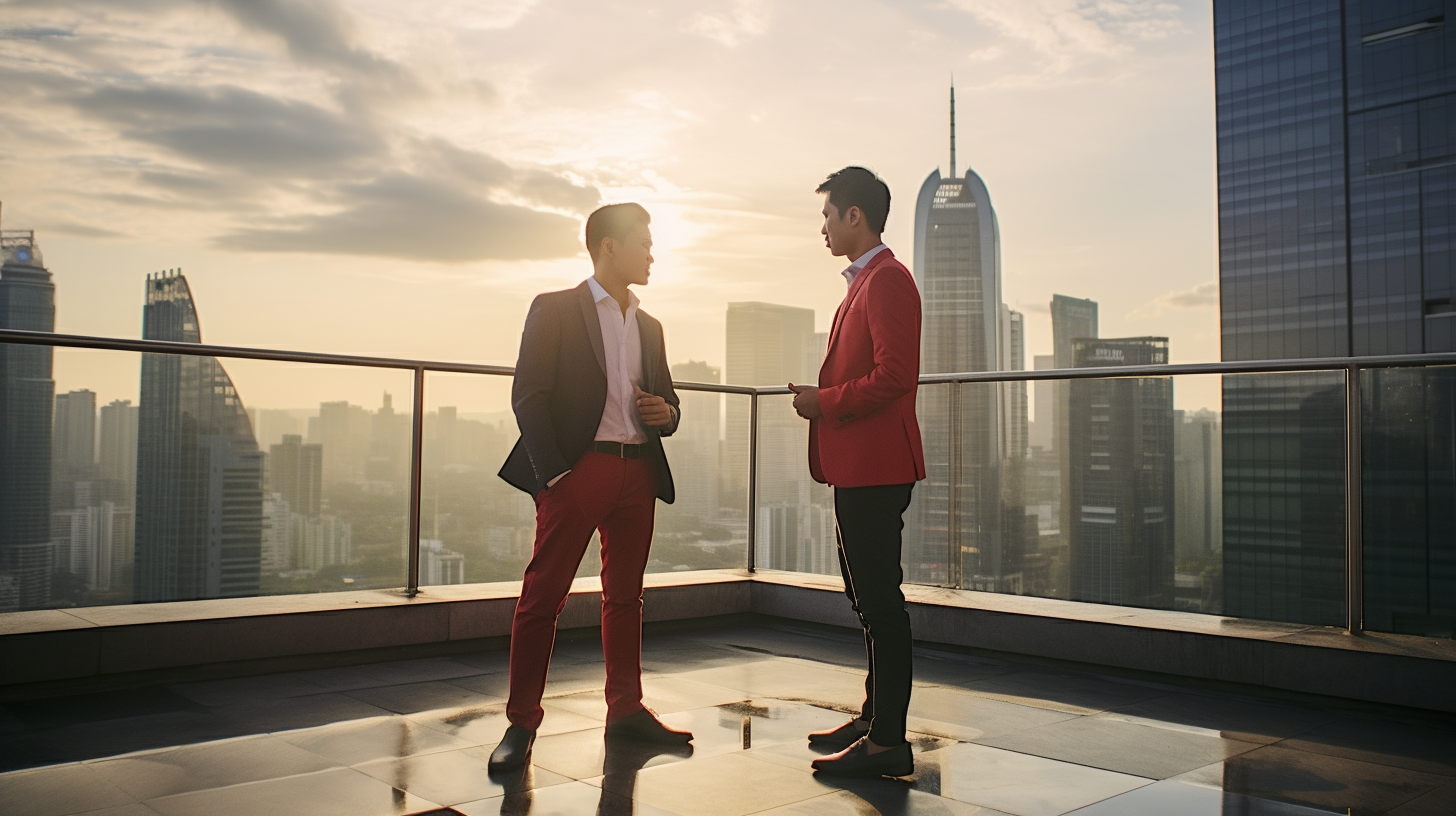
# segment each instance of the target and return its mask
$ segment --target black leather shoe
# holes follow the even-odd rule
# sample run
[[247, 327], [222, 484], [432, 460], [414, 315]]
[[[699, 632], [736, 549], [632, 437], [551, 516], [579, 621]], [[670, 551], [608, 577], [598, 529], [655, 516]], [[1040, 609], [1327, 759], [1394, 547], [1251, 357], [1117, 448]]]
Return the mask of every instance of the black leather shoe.
[[869, 751], [869, 741], [866, 736], [841, 752], [812, 761], [812, 766], [816, 772], [837, 776], [874, 777], [888, 776], [895, 777], [907, 776], [914, 773], [914, 762], [909, 742], [872, 755]]
[[862, 720], [856, 719], [830, 730], [813, 732], [808, 735], [808, 741], [810, 745], [836, 751], [840, 751], [850, 746], [866, 734], [868, 730]]
[[649, 709], [645, 708], [637, 712], [607, 724], [605, 731], [606, 738], [615, 740], [620, 739], [659, 744], [686, 744], [694, 738], [691, 732], [672, 728], [662, 723]]
[[536, 734], [512, 723], [507, 729], [501, 741], [491, 754], [488, 763], [488, 772], [512, 770], [525, 766], [529, 761]]

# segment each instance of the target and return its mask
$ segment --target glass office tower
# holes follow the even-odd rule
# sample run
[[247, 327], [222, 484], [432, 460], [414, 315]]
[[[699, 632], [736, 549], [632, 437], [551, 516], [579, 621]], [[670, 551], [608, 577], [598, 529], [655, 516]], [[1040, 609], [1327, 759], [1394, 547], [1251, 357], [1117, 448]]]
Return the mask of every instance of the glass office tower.
[[[963, 587], [991, 591], [1013, 591], [1003, 556], [1001, 476], [1002, 432], [1000, 394], [994, 387], [961, 388], [958, 417], [963, 441], [954, 447], [949, 432], [954, 412], [946, 389], [923, 388], [917, 406], [925, 448], [927, 478], [915, 491], [914, 503], [907, 516], [905, 556], [908, 580], [930, 583], [951, 583], [959, 571]], [[985, 183], [973, 169], [958, 177], [955, 165], [954, 95], [951, 91], [951, 159], [949, 176], [934, 169], [923, 183], [916, 201], [913, 270], [922, 301], [921, 374], [998, 370], [1001, 359], [1001, 279], [998, 223]], [[960, 564], [947, 563], [947, 552], [959, 542]]]
[[[51, 347], [0, 344], [0, 611], [40, 608], [49, 602], [52, 567], [51, 510], [51, 453], [54, 388]], [[54, 332], [54, 285], [31, 231], [9, 230], [0, 233], [0, 328]]]
[[[1173, 608], [1175, 527], [1173, 381], [1168, 377], [1071, 380], [1068, 384], [1071, 475], [1068, 503], [1073, 510], [1070, 528], [1070, 598], [1076, 600], [1165, 609]], [[1077, 368], [1135, 365], [1160, 365], [1168, 363], [1169, 343], [1165, 336], [1110, 339], [1080, 338], [1073, 341], [1074, 362]]]
[[[214, 357], [145, 354], [142, 361], [138, 435], [134, 597], [138, 601], [165, 601], [255, 595], [259, 592], [263, 519], [263, 461], [245, 408], [225, 370]], [[166, 273], [147, 277], [143, 336], [148, 339], [201, 343], [197, 312], [186, 279], [178, 273]]]
[[[1456, 6], [1451, 0], [1216, 0], [1214, 5], [1217, 81], [1222, 341], [1225, 360], [1442, 352], [1456, 349], [1452, 240], [1456, 219], [1456, 31], [1446, 23]], [[1343, 407], [1338, 376], [1229, 377], [1225, 389], [1225, 588], [1227, 613], [1319, 624], [1343, 623]], [[1365, 579], [1367, 627], [1424, 634], [1449, 631], [1456, 620], [1456, 564], [1450, 532], [1454, 459], [1441, 446], [1452, 437], [1451, 372], [1436, 368], [1422, 372], [1382, 372], [1367, 378], [1362, 412], [1365, 434]]]

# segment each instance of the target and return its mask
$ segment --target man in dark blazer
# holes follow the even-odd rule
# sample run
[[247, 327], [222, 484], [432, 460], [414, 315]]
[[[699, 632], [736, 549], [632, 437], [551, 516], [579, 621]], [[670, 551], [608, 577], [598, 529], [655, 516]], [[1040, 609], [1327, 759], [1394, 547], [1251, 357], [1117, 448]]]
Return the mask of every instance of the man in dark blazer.
[[816, 190], [825, 195], [823, 235], [832, 254], [852, 261], [843, 272], [848, 290], [835, 316], [817, 386], [791, 384], [796, 412], [810, 421], [809, 462], [813, 479], [833, 486], [841, 570], [847, 595], [863, 627], [868, 659], [866, 698], [859, 717], [838, 728], [809, 735], [810, 743], [839, 752], [812, 762], [817, 772], [855, 776], [903, 776], [914, 772], [913, 756], [904, 735], [911, 689], [912, 634], [901, 586], [901, 534], [914, 483], [925, 478], [923, 451], [915, 408], [920, 360], [921, 304], [914, 278], [880, 239], [889, 211], [890, 191], [883, 181], [864, 168], [850, 167], [830, 175]]
[[586, 244], [594, 266], [593, 276], [575, 288], [537, 296], [529, 309], [514, 378], [511, 403], [522, 435], [499, 473], [506, 482], [534, 496], [537, 510], [534, 553], [526, 569], [512, 624], [507, 731], [488, 761], [490, 771], [525, 766], [544, 713], [541, 703], [559, 615], [594, 529], [601, 533], [602, 637], [606, 669], [607, 737], [685, 745], [693, 735], [663, 725], [642, 703], [641, 646], [643, 576], [651, 543], [656, 500], [674, 501], [674, 487], [661, 440], [675, 431], [680, 419], [679, 400], [672, 386], [661, 323], [641, 311], [629, 285], [647, 285], [652, 261], [649, 213], [637, 203], [602, 206], [587, 219]]

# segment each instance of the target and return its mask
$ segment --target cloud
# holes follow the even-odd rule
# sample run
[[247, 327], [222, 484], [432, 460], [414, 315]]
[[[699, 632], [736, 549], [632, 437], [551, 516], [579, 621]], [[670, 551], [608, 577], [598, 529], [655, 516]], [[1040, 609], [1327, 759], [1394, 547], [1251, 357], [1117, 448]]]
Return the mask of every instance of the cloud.
[[760, 36], [766, 31], [769, 14], [768, 5], [762, 0], [732, 0], [731, 7], [719, 12], [703, 13], [695, 16], [686, 26], [687, 30], [714, 40], [727, 47], [733, 47], [750, 38]]
[[126, 237], [124, 233], [118, 231], [72, 221], [62, 220], [43, 221], [39, 228], [42, 232], [73, 236], [82, 238], [103, 239], [116, 239]]
[[1163, 39], [1186, 30], [1180, 6], [1166, 0], [952, 0], [952, 5], [991, 26], [1001, 35], [1027, 46], [1040, 57], [1042, 74], [1065, 74], [1087, 61], [1112, 57], [1129, 50], [1139, 43]]
[[496, 202], [443, 179], [429, 179], [395, 171], [368, 182], [349, 185], [340, 190], [344, 208], [330, 213], [277, 220], [272, 228], [247, 228], [222, 236], [217, 243], [224, 248], [268, 252], [306, 252], [381, 256], [414, 260], [457, 262], [497, 259], [539, 259], [574, 256], [581, 250], [578, 220], [562, 215]]
[[1170, 293], [1155, 301], [1160, 304], [1175, 308], [1190, 309], [1198, 309], [1212, 307], [1218, 303], [1218, 281], [1210, 281], [1198, 285], [1188, 290]]
[[71, 29], [41, 26], [37, 27], [20, 28], [0, 30], [0, 40], [42, 40], [50, 38], [75, 36]]
[[1219, 301], [1218, 281], [1209, 281], [1185, 290], [1171, 292], [1155, 299], [1149, 303], [1130, 312], [1126, 318], [1133, 321], [1149, 319], [1170, 309], [1191, 310], [1203, 310], [1215, 308]]
[[412, 89], [417, 85], [410, 73], [398, 64], [355, 44], [353, 21], [344, 9], [332, 0], [301, 2], [294, 0], [211, 0], [245, 28], [278, 37], [284, 42], [291, 57], [300, 63], [345, 72], [351, 79], [384, 82], [396, 91]]
[[280, 99], [250, 90], [229, 86], [196, 88], [155, 85], [133, 87], [104, 85], [76, 95], [71, 102], [79, 114], [112, 124], [123, 138], [155, 145], [205, 167], [256, 172], [269, 176], [321, 176], [361, 157], [378, 154], [384, 147], [379, 137], [342, 115], [309, 103]]

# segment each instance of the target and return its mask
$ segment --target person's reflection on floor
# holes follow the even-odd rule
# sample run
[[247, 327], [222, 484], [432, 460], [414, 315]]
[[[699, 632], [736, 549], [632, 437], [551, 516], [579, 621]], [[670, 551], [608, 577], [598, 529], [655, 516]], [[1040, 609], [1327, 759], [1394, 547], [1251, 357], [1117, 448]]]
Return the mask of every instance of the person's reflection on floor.
[[528, 764], [523, 767], [509, 770], [488, 772], [489, 778], [503, 787], [505, 794], [501, 803], [500, 816], [526, 816], [532, 811], [534, 784], [534, 765]]
[[673, 756], [685, 758], [692, 756], [693, 746], [687, 743], [677, 746], [606, 739], [603, 769], [602, 791], [597, 810], [597, 816], [631, 816], [634, 812], [635, 785], [638, 773], [653, 759], [659, 756]]

